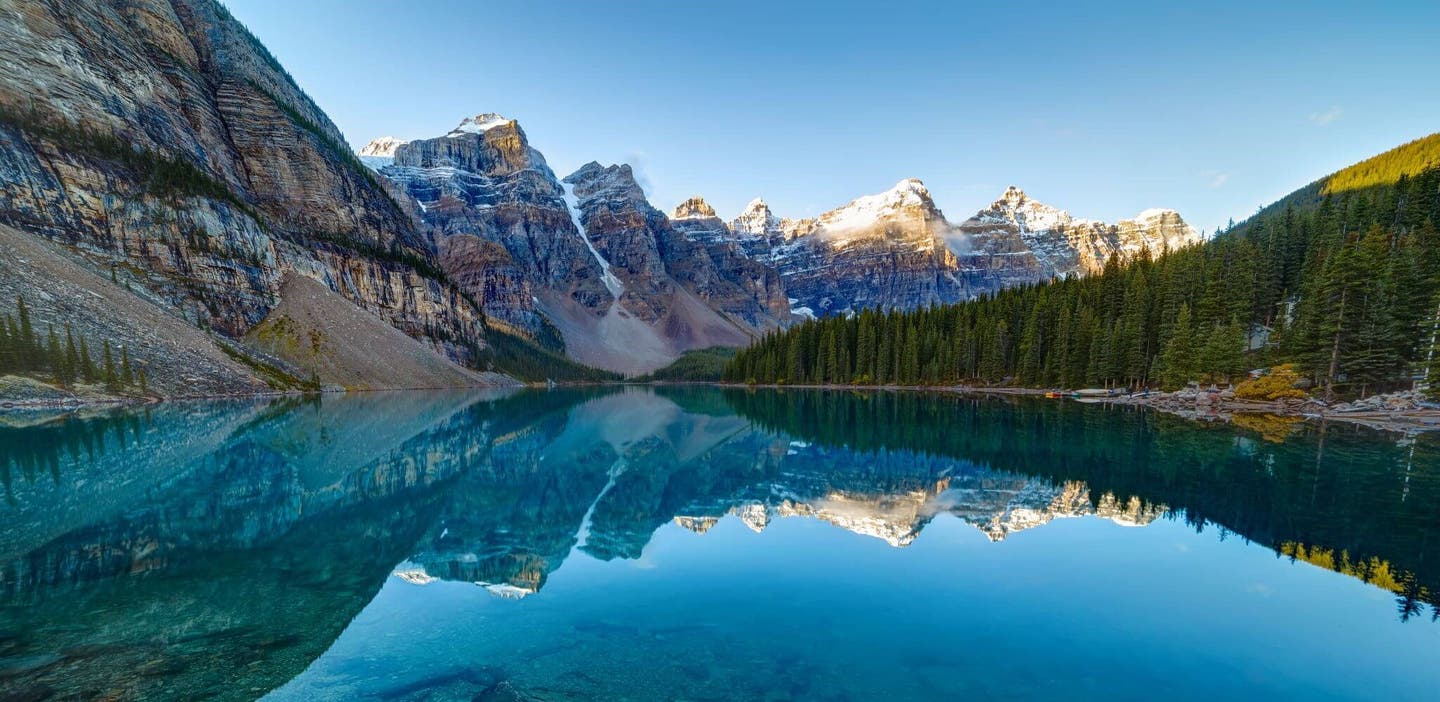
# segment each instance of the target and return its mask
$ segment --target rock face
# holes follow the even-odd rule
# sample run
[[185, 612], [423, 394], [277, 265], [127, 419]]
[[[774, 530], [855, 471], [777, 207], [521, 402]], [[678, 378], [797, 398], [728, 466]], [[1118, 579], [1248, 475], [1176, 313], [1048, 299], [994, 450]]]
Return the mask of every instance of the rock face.
[[[860, 198], [814, 218], [780, 221], [781, 237], [767, 236], [770, 246], [766, 260], [781, 272], [790, 296], [797, 299], [797, 309], [820, 314], [847, 313], [866, 308], [908, 308], [965, 300], [972, 294], [954, 274], [959, 265], [945, 242], [951, 228], [921, 181], [908, 178], [884, 193]], [[762, 223], [769, 233], [773, 216], [757, 211], [753, 204], [741, 217], [747, 227]]]
[[33, 2], [0, 14], [0, 61], [25, 69], [0, 72], [0, 222], [69, 245], [102, 267], [120, 267], [192, 323], [235, 337], [242, 336], [278, 303], [281, 281], [290, 273], [307, 277], [450, 357], [465, 360], [483, 337], [482, 317], [438, 271], [435, 246], [369, 169], [349, 151], [340, 132], [254, 37], [213, 0], [78, 0], [74, 2]]
[[1087, 275], [1100, 272], [1112, 260], [1121, 263], [1134, 259], [1146, 250], [1152, 255], [1198, 243], [1201, 237], [1172, 210], [1148, 209], [1135, 218], [1112, 225], [1098, 221], [1074, 218], [1067, 212], [1035, 201], [1012, 185], [990, 206], [956, 227], [962, 274], [976, 288], [994, 289], [1058, 277]]
[[[704, 242], [690, 237], [648, 202], [629, 167], [588, 164], [561, 182], [515, 121], [487, 112], [465, 120], [445, 136], [395, 145], [390, 163], [378, 163], [378, 172], [394, 184], [405, 200], [416, 202], [419, 217], [436, 241], [443, 268], [490, 316], [535, 337], [557, 331], [570, 355], [580, 361], [620, 372], [644, 372], [668, 363], [685, 350], [712, 345], [743, 345], [755, 334], [789, 320], [779, 275], [730, 242]], [[391, 143], [381, 139], [364, 149], [380, 159]], [[711, 209], [705, 221], [725, 230]], [[709, 208], [700, 200], [696, 214]]]
[[545, 323], [536, 306], [541, 294], [552, 304], [590, 313], [606, 308], [612, 298], [601, 278], [603, 271], [576, 229], [561, 186], [539, 152], [531, 147], [518, 123], [486, 114], [466, 119], [446, 136], [409, 142], [395, 147], [392, 163], [381, 167], [380, 172], [418, 205], [419, 216], [437, 242], [443, 269], [479, 301], [488, 316], [531, 334], [538, 334]]
[[[700, 197], [694, 197], [676, 208], [671, 218], [671, 226], [685, 238], [671, 247], [672, 269], [685, 269], [688, 256], [701, 265], [690, 267], [694, 274], [685, 279], [695, 279], [695, 288], [700, 295], [727, 316], [740, 319], [748, 326], [761, 331], [783, 325], [792, 319], [784, 281], [779, 271], [749, 249], [741, 238], [716, 216], [713, 208]], [[703, 251], [693, 251], [687, 244], [697, 244]]]

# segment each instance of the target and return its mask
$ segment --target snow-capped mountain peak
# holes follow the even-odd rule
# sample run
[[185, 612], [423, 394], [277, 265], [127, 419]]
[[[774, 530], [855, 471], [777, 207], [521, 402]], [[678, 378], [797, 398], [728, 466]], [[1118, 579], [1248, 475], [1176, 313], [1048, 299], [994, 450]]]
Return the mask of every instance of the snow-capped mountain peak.
[[835, 235], [842, 235], [871, 227], [878, 222], [902, 212], [918, 210], [927, 215], [938, 213], [929, 191], [920, 179], [910, 178], [901, 181], [887, 191], [855, 199], [843, 207], [822, 214], [816, 219], [820, 230]]
[[750, 201], [742, 212], [732, 221], [730, 226], [736, 233], [753, 236], [767, 236], [772, 233], [778, 232], [781, 225], [780, 219], [774, 215], [763, 198], [757, 197]]
[[391, 136], [383, 136], [372, 140], [358, 151], [358, 155], [364, 157], [393, 157], [397, 147], [408, 142]]
[[496, 113], [482, 113], [474, 116], [465, 118], [458, 126], [446, 135], [453, 138], [467, 134], [481, 134], [491, 129], [510, 123], [512, 120]]
[[979, 221], [1014, 226], [1022, 233], [1034, 231], [1049, 230], [1080, 222], [1074, 219], [1067, 211], [1056, 208], [1032, 199], [1021, 189], [1012, 185], [988, 208], [977, 213], [974, 219]]

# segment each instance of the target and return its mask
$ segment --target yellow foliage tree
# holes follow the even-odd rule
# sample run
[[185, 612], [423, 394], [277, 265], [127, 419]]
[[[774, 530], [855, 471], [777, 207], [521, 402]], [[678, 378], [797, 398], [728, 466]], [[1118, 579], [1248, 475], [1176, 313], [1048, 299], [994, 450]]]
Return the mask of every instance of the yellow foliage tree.
[[1236, 397], [1240, 399], [1272, 401], [1287, 398], [1303, 398], [1308, 397], [1305, 392], [1294, 387], [1301, 378], [1289, 363], [1272, 367], [1266, 375], [1240, 383], [1235, 390]]

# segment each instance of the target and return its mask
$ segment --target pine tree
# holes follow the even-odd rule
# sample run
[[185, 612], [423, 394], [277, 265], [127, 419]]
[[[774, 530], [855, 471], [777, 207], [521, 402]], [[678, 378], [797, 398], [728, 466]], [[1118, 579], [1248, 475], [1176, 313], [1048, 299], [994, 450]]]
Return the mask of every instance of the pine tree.
[[75, 343], [73, 333], [71, 327], [67, 323], [65, 337], [65, 358], [66, 378], [65, 383], [68, 385], [74, 383], [79, 375], [83, 372], [81, 365], [80, 355]]
[[86, 383], [94, 383], [97, 379], [97, 368], [89, 352], [87, 341], [83, 336], [80, 341], [80, 347], [79, 351], [80, 361], [80, 374]]
[[125, 387], [130, 387], [134, 385], [134, 377], [131, 365], [130, 357], [128, 351], [128, 346], [121, 346], [120, 382]]
[[66, 384], [66, 372], [64, 368], [64, 358], [57, 334], [52, 324], [48, 329], [45, 351], [45, 365], [55, 377], [56, 381], [62, 384]]
[[22, 295], [17, 300], [17, 312], [19, 323], [18, 338], [18, 345], [19, 369], [28, 371], [36, 369], [39, 365], [38, 344], [33, 329], [29, 310]]
[[14, 357], [14, 347], [10, 330], [10, 321], [8, 315], [0, 318], [0, 375], [7, 374], [16, 368], [16, 363]]
[[1171, 389], [1183, 387], [1189, 380], [1193, 379], [1195, 371], [1195, 346], [1192, 333], [1190, 309], [1188, 305], [1182, 305], [1175, 321], [1172, 325], [1170, 335], [1166, 341], [1161, 357], [1161, 365], [1163, 376], [1163, 385]]
[[108, 340], [104, 340], [103, 345], [103, 378], [104, 384], [107, 390], [113, 392], [118, 390], [118, 379], [114, 360], [110, 344]]

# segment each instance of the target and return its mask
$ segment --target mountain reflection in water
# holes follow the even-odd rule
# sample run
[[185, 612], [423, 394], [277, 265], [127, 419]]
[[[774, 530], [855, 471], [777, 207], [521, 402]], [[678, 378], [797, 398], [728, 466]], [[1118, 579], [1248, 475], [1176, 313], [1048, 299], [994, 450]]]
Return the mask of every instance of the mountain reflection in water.
[[[1440, 576], [1440, 444], [1434, 437], [1402, 438], [1358, 428], [1268, 422], [1242, 427], [1200, 425], [1130, 408], [910, 393], [661, 389], [527, 391], [508, 396], [454, 392], [378, 393], [311, 399], [170, 404], [148, 409], [51, 418], [16, 415], [0, 426], [5, 515], [0, 537], [0, 691], [38, 698], [250, 699], [280, 688], [322, 656], [387, 584], [472, 583], [502, 598], [544, 599], [546, 583], [571, 559], [638, 560], [666, 524], [703, 534], [731, 515], [755, 532], [788, 518], [812, 519], [897, 548], [911, 547], [929, 525], [948, 514], [995, 541], [1066, 518], [1091, 516], [1138, 528], [1162, 518], [1353, 577], [1389, 593], [1395, 620], [1434, 620]], [[507, 678], [502, 660], [444, 675], [356, 693], [394, 699], [471, 698]], [[307, 696], [300, 680], [281, 697]]]

